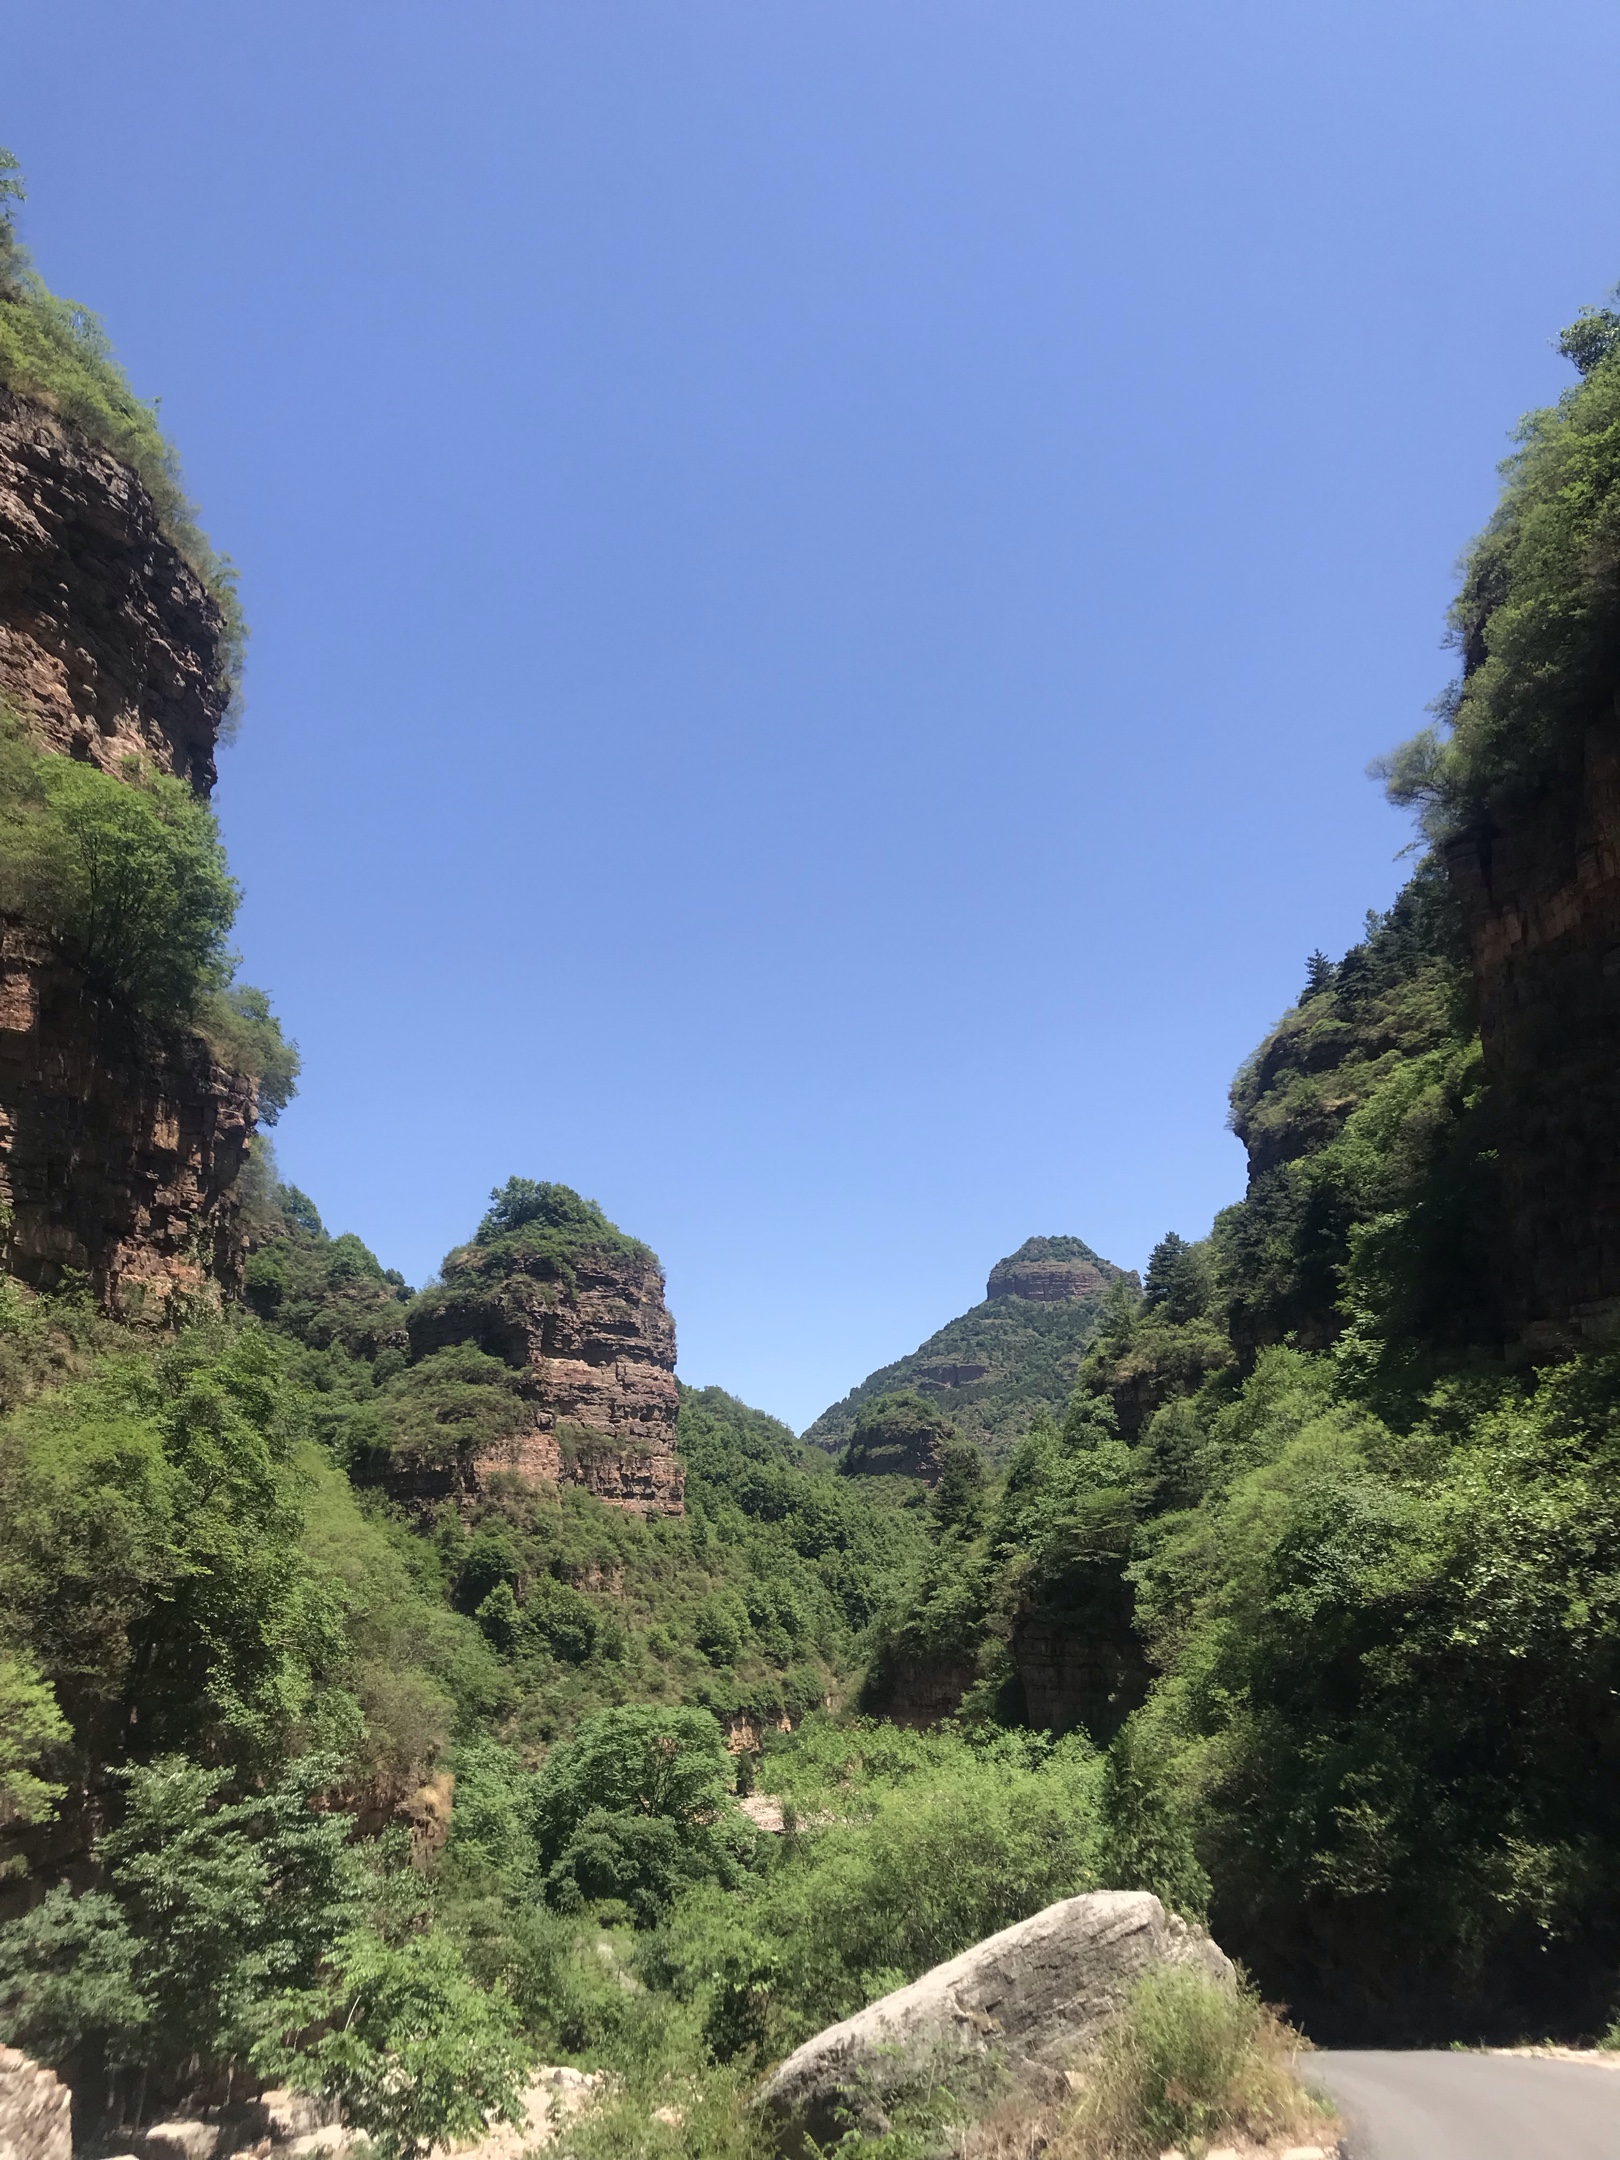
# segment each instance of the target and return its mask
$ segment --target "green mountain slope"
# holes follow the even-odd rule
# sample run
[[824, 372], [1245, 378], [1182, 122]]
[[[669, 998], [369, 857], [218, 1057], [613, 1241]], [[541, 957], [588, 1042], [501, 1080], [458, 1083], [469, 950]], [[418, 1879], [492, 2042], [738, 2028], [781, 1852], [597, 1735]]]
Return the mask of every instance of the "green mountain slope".
[[935, 1399], [964, 1438], [974, 1439], [993, 1455], [1003, 1455], [1021, 1439], [1038, 1412], [1060, 1417], [1073, 1389], [1081, 1360], [1096, 1334], [1110, 1285], [1137, 1281], [1074, 1237], [1034, 1237], [992, 1269], [984, 1300], [930, 1337], [913, 1352], [878, 1370], [816, 1419], [803, 1436], [809, 1444], [835, 1451], [848, 1443], [862, 1403], [907, 1388]]

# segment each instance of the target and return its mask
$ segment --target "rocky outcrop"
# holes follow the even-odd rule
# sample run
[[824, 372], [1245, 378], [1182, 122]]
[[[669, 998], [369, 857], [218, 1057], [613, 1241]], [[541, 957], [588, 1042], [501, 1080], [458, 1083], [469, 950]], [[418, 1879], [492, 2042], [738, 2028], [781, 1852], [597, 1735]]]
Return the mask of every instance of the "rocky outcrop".
[[115, 772], [134, 754], [207, 794], [215, 781], [214, 750], [227, 698], [222, 678], [226, 630], [221, 610], [201, 578], [163, 534], [150, 495], [131, 471], [49, 410], [32, 401], [0, 391], [0, 693], [46, 745]]
[[1015, 1254], [999, 1262], [988, 1275], [986, 1300], [1014, 1297], [1049, 1302], [1086, 1298], [1104, 1289], [1118, 1272], [1091, 1258], [1068, 1255], [1061, 1249], [1076, 1241], [1056, 1239], [1031, 1239]]
[[862, 1691], [861, 1708], [898, 1725], [925, 1730], [957, 1714], [966, 1695], [979, 1676], [974, 1658], [941, 1654], [930, 1656], [908, 1656], [892, 1653], [876, 1663]]
[[1008, 1645], [1022, 1694], [1022, 1719], [1029, 1728], [1060, 1736], [1082, 1728], [1096, 1740], [1105, 1743], [1145, 1697], [1151, 1677], [1134, 1634], [1127, 1623], [1109, 1629], [1075, 1624], [1043, 1614], [1019, 1614], [1014, 1621]]
[[978, 2080], [988, 2089], [1000, 2078], [1037, 2090], [1053, 2088], [1119, 2016], [1134, 1983], [1153, 1965], [1190, 1965], [1224, 1987], [1236, 1984], [1231, 1963], [1208, 1936], [1171, 1914], [1150, 1893], [1115, 1891], [1067, 1899], [990, 1938], [806, 2042], [770, 2077], [758, 2100], [794, 2160], [854, 2125], [882, 2134], [888, 2106], [904, 2092], [944, 2079], [958, 2098]]
[[71, 1272], [83, 1273], [103, 1302], [136, 1317], [163, 1319], [236, 1284], [239, 1269], [232, 1188], [250, 1142], [257, 1107], [252, 1083], [215, 1063], [199, 1037], [151, 1026], [114, 1000], [101, 996], [37, 934], [0, 917], [0, 1197], [6, 1270], [39, 1288], [53, 1288]]
[[565, 1256], [463, 1247], [446, 1261], [441, 1285], [422, 1299], [409, 1319], [412, 1356], [419, 1360], [455, 1343], [471, 1342], [519, 1372], [520, 1420], [510, 1435], [481, 1447], [466, 1468], [475, 1490], [503, 1472], [531, 1482], [578, 1483], [608, 1504], [643, 1517], [684, 1513], [685, 1470], [675, 1453], [677, 1411], [674, 1325], [664, 1300], [664, 1278], [654, 1256], [626, 1242], [575, 1248]]
[[0, 2046], [0, 2160], [72, 2160], [70, 2093], [53, 2072], [16, 2050]]
[[934, 1488], [945, 1471], [948, 1450], [956, 1438], [953, 1426], [933, 1404], [917, 1392], [907, 1390], [874, 1398], [862, 1405], [840, 1466], [845, 1476], [894, 1475], [916, 1478]]
[[1505, 1223], [1501, 1289], [1508, 1328], [1534, 1351], [1620, 1338], [1620, 924], [1620, 719], [1588, 728], [1581, 764], [1519, 821], [1451, 845], [1446, 864], [1468, 924], [1483, 1050], [1492, 1086]]

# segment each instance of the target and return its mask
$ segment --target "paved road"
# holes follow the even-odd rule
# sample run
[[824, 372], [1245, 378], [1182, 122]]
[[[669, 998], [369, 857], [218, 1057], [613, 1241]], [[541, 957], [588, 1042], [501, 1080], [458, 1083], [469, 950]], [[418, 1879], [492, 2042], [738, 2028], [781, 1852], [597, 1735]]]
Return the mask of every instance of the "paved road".
[[1306, 2081], [1332, 2096], [1349, 2124], [1348, 2150], [1352, 2160], [1620, 2160], [1620, 2070], [1557, 2060], [1432, 2051], [1322, 2051], [1310, 2055], [1301, 2067]]

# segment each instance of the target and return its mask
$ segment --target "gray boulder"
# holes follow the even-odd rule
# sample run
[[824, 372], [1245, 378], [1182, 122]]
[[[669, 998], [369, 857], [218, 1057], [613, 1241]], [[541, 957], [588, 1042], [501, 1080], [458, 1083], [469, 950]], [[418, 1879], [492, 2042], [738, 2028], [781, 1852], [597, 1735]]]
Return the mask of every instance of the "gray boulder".
[[1151, 1893], [1110, 1891], [1066, 1899], [982, 1942], [809, 2040], [783, 2062], [761, 2090], [757, 2104], [773, 2119], [787, 2154], [802, 2155], [809, 2141], [829, 2142], [854, 2122], [874, 2130], [884, 2127], [886, 2106], [900, 2094], [945, 2082], [958, 2096], [975, 2081], [988, 2089], [1002, 2079], [1049, 2090], [1117, 2017], [1135, 1981], [1153, 1965], [1190, 1965], [1225, 1987], [1236, 1985], [1233, 1965], [1206, 1934], [1165, 1909]]

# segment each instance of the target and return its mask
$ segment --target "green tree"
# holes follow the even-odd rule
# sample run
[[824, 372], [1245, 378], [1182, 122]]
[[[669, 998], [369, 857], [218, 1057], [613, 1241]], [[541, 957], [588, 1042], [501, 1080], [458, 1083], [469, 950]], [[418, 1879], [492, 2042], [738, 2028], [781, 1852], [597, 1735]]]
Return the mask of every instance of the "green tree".
[[[66, 1787], [39, 1775], [42, 1765], [70, 1739], [70, 1730], [47, 1683], [17, 1656], [0, 1654], [0, 1836], [13, 1824], [35, 1824], [50, 1820]], [[21, 1857], [0, 1863], [0, 1876], [22, 1871]]]
[[350, 2123], [368, 2135], [383, 2160], [414, 2160], [435, 2146], [480, 2135], [490, 2120], [523, 2123], [522, 2084], [530, 2053], [519, 2035], [517, 2013], [502, 1987], [481, 1987], [468, 1971], [457, 1944], [440, 1928], [395, 1941], [367, 1927], [344, 1934], [317, 1989], [287, 1994], [281, 2002], [282, 2033], [260, 2044], [255, 2057], [261, 2070], [337, 2100]]
[[573, 1739], [554, 1748], [536, 1782], [534, 1808], [537, 1843], [552, 1898], [566, 1907], [604, 1897], [624, 1902], [643, 1920], [656, 1917], [679, 1887], [707, 1880], [735, 1885], [755, 1848], [752, 1830], [734, 1804], [732, 1761], [714, 1717], [704, 1710], [640, 1705], [600, 1711], [586, 1719]]
[[1142, 1307], [1144, 1313], [1159, 1313], [1172, 1324], [1184, 1324], [1202, 1316], [1210, 1298], [1207, 1268], [1202, 1251], [1172, 1231], [1159, 1241], [1151, 1253], [1144, 1280]]
[[231, 969], [226, 945], [241, 893], [228, 870], [213, 815], [182, 783], [154, 773], [118, 780], [69, 758], [45, 755], [33, 758], [32, 787], [14, 792], [5, 806], [10, 879], [23, 912], [45, 923], [101, 985], [153, 1013], [194, 1018], [207, 993], [224, 990]]

